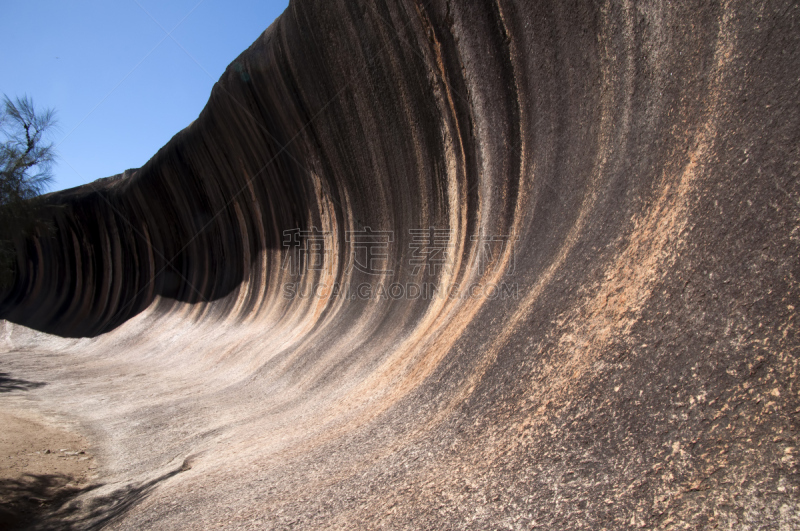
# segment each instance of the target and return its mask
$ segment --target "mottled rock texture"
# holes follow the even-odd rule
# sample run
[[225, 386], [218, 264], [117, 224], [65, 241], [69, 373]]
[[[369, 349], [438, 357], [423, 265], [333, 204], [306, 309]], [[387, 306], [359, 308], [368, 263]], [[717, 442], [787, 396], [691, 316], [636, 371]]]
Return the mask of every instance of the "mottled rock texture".
[[[108, 525], [114, 529], [353, 529], [799, 529], [800, 523], [798, 460], [798, 306], [800, 302], [800, 7], [796, 2], [340, 0], [292, 0], [288, 10], [222, 75], [201, 115], [138, 170], [49, 196], [56, 234], [26, 241], [16, 287], [3, 294], [1, 317], [8, 320], [2, 366], [11, 376], [48, 384], [28, 392], [55, 410], [78, 420], [95, 441], [102, 479], [48, 525]], [[516, 285], [517, 298], [469, 297], [355, 299], [321, 289], [315, 297], [287, 299], [284, 285], [434, 283], [445, 295], [477, 286]], [[393, 231], [394, 238], [372, 276], [349, 266], [360, 251], [348, 231]], [[291, 274], [284, 230], [321, 231], [322, 260]], [[419, 268], [414, 229], [431, 227], [451, 234], [444, 264]], [[485, 239], [506, 235], [514, 247]]]

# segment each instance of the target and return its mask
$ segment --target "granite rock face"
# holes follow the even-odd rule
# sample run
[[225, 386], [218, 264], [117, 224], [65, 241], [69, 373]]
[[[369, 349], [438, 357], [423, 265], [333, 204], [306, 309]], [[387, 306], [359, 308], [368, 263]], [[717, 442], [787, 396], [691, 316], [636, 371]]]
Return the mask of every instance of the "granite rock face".
[[624, 2], [385, 0], [373, 2], [293, 0], [288, 9], [221, 77], [199, 117], [138, 170], [49, 196], [56, 234], [24, 242], [17, 285], [3, 294], [0, 316], [6, 320], [6, 368], [47, 385], [35, 391], [53, 407], [76, 418], [94, 436], [104, 465], [99, 486], [78, 498], [82, 510], [57, 517], [77, 527], [112, 523], [115, 529], [241, 528], [592, 529], [800, 529], [798, 450], [798, 306], [800, 302], [800, 6], [792, 2]]

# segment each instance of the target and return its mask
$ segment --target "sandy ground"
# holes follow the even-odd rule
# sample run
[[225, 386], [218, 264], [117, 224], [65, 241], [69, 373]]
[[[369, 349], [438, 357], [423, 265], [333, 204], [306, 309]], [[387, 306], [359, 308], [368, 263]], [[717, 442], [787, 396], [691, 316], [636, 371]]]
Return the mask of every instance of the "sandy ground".
[[87, 452], [88, 443], [82, 436], [59, 425], [54, 421], [37, 412], [31, 404], [0, 398], [0, 529], [19, 529], [34, 525], [44, 515], [53, 510], [61, 509], [69, 504], [69, 500], [89, 484], [96, 467], [93, 457]]

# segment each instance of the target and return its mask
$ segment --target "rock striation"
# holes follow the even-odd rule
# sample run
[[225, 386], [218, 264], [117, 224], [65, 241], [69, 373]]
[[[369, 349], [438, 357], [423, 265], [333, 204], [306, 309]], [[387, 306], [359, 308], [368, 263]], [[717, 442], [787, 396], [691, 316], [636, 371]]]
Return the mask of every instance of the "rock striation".
[[47, 196], [55, 233], [20, 242], [17, 284], [2, 293], [0, 316], [8, 321], [3, 363], [13, 375], [50, 383], [34, 392], [92, 433], [103, 469], [99, 484], [75, 500], [81, 510], [56, 515], [56, 522], [80, 528], [113, 523], [115, 529], [239, 528], [599, 529], [800, 528], [798, 457], [798, 340], [796, 307], [800, 302], [800, 114], [800, 8], [794, 2], [622, 2], [391, 0], [371, 2], [292, 0], [288, 10], [221, 76], [200, 116], [140, 169]]

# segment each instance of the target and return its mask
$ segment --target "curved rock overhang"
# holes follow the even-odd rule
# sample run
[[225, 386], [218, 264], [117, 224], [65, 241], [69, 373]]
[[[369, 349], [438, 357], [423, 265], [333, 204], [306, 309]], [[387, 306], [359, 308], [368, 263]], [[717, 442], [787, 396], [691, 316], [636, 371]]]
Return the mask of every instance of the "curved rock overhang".
[[[74, 365], [40, 370], [85, 383], [50, 389], [106, 442], [108, 476], [150, 496], [120, 519], [122, 527], [232, 521], [227, 508], [263, 525], [462, 528], [512, 525], [560, 528], [798, 525], [797, 420], [798, 189], [799, 10], [793, 3], [708, 2], [467, 2], [406, 0], [369, 2], [293, 0], [288, 10], [220, 77], [202, 114], [139, 170], [48, 196], [57, 232], [23, 244], [17, 285], [3, 295], [2, 318], [56, 336], [8, 335], [18, 348], [52, 348]], [[153, 490], [154, 479], [181, 462], [190, 463]]]

